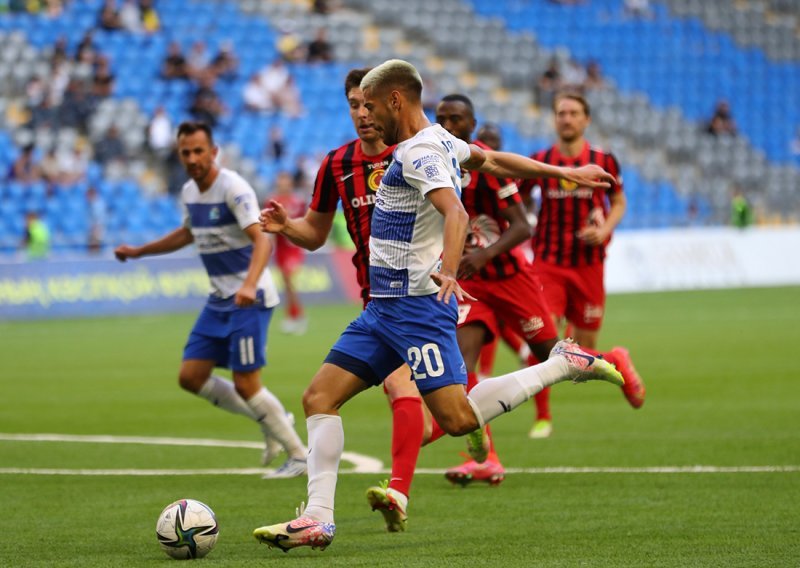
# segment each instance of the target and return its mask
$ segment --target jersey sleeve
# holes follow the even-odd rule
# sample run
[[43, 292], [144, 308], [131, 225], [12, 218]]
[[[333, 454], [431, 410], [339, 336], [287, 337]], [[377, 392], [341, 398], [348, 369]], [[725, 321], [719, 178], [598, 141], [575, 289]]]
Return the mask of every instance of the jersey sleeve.
[[191, 219], [188, 208], [182, 200], [180, 203], [182, 219], [182, 227], [187, 229], [191, 229]]
[[606, 156], [604, 167], [605, 170], [617, 179], [618, 183], [612, 184], [610, 188], [607, 191], [608, 195], [611, 195], [624, 192], [623, 191], [622, 175], [618, 161], [613, 154], [606, 154]]
[[323, 160], [317, 173], [314, 185], [313, 193], [309, 207], [312, 210], [323, 213], [336, 211], [338, 204], [339, 196], [333, 171], [333, 166], [330, 153]]
[[469, 159], [471, 155], [469, 144], [460, 139], [454, 139], [454, 150], [456, 154], [456, 158], [459, 164], [463, 163]]
[[445, 187], [456, 188], [451, 176], [450, 169], [458, 168], [457, 157], [448, 157], [457, 163], [447, 164], [448, 156], [444, 149], [439, 149], [435, 144], [425, 143], [410, 147], [403, 159], [403, 176], [408, 184], [419, 190], [423, 196], [433, 190]]
[[489, 175], [486, 175], [488, 187], [495, 193], [496, 201], [500, 209], [505, 209], [511, 206], [521, 203], [522, 201], [518, 187], [514, 180], [507, 178], [501, 178]]
[[233, 213], [239, 226], [244, 229], [251, 225], [259, 223], [259, 209], [258, 202], [254, 189], [242, 178], [236, 178], [234, 183], [231, 184], [226, 194], [225, 200], [228, 207]]

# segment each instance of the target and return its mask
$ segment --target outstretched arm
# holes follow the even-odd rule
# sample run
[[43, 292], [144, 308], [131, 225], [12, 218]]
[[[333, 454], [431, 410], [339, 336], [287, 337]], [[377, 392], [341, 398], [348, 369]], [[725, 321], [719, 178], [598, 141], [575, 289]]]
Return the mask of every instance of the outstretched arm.
[[469, 159], [461, 164], [467, 169], [480, 171], [499, 177], [521, 178], [526, 179], [546, 177], [562, 179], [573, 182], [582, 187], [597, 188], [608, 188], [616, 181], [614, 177], [599, 166], [591, 164], [577, 168], [571, 168], [551, 165], [541, 162], [513, 153], [484, 150], [477, 146], [470, 145], [471, 154]]
[[138, 258], [143, 256], [147, 256], [163, 254], [178, 250], [192, 243], [194, 239], [190, 230], [184, 226], [175, 230], [161, 238], [137, 247], [136, 246], [122, 245], [116, 248], [114, 252], [116, 257], [119, 261], [124, 262], [129, 258]]
[[327, 212], [323, 213], [308, 209], [304, 217], [300, 218], [289, 218], [284, 207], [276, 201], [270, 201], [268, 207], [262, 210], [260, 217], [261, 231], [269, 233], [279, 233], [285, 236], [296, 245], [307, 250], [316, 250], [324, 244], [331, 230], [335, 212]]
[[453, 189], [447, 187], [429, 191], [426, 196], [444, 218], [442, 262], [440, 271], [431, 274], [431, 278], [440, 288], [437, 299], [449, 303], [451, 296], [455, 294], [457, 300], [463, 301], [464, 297], [475, 300], [461, 289], [456, 278], [460, 260], [466, 237], [467, 226], [469, 218], [459, 198]]

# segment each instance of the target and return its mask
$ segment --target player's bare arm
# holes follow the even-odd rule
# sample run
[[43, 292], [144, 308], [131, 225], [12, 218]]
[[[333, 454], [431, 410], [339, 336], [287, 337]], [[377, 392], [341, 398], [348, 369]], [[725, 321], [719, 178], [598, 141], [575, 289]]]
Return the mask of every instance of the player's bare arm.
[[436, 299], [448, 303], [454, 293], [458, 301], [462, 301], [466, 298], [475, 300], [471, 296], [462, 290], [457, 281], [457, 273], [466, 237], [466, 232], [469, 218], [459, 198], [452, 188], [445, 187], [430, 191], [426, 196], [444, 218], [442, 263], [440, 271], [431, 274], [431, 278], [440, 288]]
[[240, 288], [235, 295], [234, 302], [237, 306], [247, 306], [251, 305], [255, 302], [257, 293], [257, 284], [266, 266], [272, 250], [272, 245], [268, 237], [261, 232], [258, 224], [253, 224], [244, 229], [244, 232], [253, 243], [253, 251], [245, 280]]
[[508, 228], [502, 232], [499, 239], [485, 249], [478, 249], [462, 257], [459, 267], [458, 278], [469, 278], [485, 267], [488, 262], [499, 255], [509, 251], [531, 237], [531, 227], [527, 220], [522, 204], [515, 204], [500, 211], [501, 215], [509, 224]]
[[163, 237], [140, 246], [121, 245], [116, 248], [114, 252], [116, 257], [119, 261], [124, 262], [130, 258], [138, 258], [145, 256], [164, 254], [176, 251], [192, 243], [194, 239], [189, 228], [181, 227], [169, 233]]
[[613, 193], [609, 198], [610, 204], [610, 208], [603, 222], [591, 224], [579, 230], [577, 236], [588, 245], [597, 246], [607, 241], [610, 236], [623, 217], [626, 210], [627, 202], [624, 192]]
[[271, 200], [268, 207], [262, 210], [259, 218], [261, 225], [261, 231], [269, 233], [279, 233], [283, 235], [296, 245], [307, 250], [317, 250], [325, 243], [332, 227], [335, 212], [319, 212], [309, 209], [303, 218], [288, 218], [285, 208], [279, 203]]
[[461, 165], [468, 169], [476, 170], [499, 177], [506, 177], [528, 179], [544, 177], [552, 177], [572, 182], [582, 187], [595, 188], [608, 188], [617, 181], [613, 176], [599, 166], [591, 164], [576, 168], [572, 168], [549, 165], [517, 154], [486, 150], [474, 145], [470, 145], [471, 154], [469, 159]]

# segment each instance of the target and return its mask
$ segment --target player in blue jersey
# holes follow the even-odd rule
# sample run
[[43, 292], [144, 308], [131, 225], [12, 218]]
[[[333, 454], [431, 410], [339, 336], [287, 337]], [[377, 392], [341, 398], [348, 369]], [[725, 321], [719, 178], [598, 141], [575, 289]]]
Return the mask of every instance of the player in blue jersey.
[[[114, 250], [118, 260], [174, 252], [194, 242], [208, 273], [211, 289], [206, 305], [195, 323], [184, 350], [179, 376], [180, 386], [225, 410], [246, 416], [258, 423], [265, 437], [266, 447], [263, 458], [265, 465], [283, 448], [289, 459], [270, 477], [292, 477], [303, 475], [306, 470], [305, 449], [280, 401], [261, 384], [260, 372], [266, 361], [265, 354], [267, 330], [278, 296], [269, 271], [265, 270], [271, 251], [270, 240], [260, 231], [258, 198], [251, 186], [235, 172], [219, 167], [215, 160], [218, 152], [210, 127], [200, 122], [184, 122], [179, 127], [177, 137], [179, 157], [190, 179], [183, 187], [181, 197], [184, 213], [183, 225], [163, 237], [140, 246], [121, 245]], [[214, 367], [231, 368], [233, 382], [213, 374]]]
[[[361, 87], [369, 114], [387, 146], [397, 144], [391, 166], [385, 172], [375, 199], [370, 242], [370, 287], [372, 299], [359, 317], [343, 332], [302, 397], [308, 426], [308, 505], [291, 521], [255, 529], [254, 536], [260, 541], [285, 550], [299, 546], [326, 548], [334, 538], [334, 496], [344, 436], [339, 409], [352, 397], [380, 381], [403, 362], [409, 364], [418, 387], [438, 426], [446, 433], [457, 436], [474, 433], [480, 443], [483, 424], [523, 403], [544, 387], [570, 379], [579, 382], [596, 379], [622, 384], [622, 377], [611, 364], [587, 354], [567, 340], [557, 343], [546, 362], [502, 376], [484, 380], [466, 395], [466, 368], [456, 340], [457, 301], [469, 296], [461, 290], [456, 277], [465, 241], [468, 218], [460, 199], [461, 167], [510, 178], [558, 177], [585, 187], [607, 187], [614, 178], [598, 166], [569, 169], [543, 164], [518, 155], [484, 150], [454, 137], [439, 125], [431, 125], [424, 113], [421, 100], [422, 82], [416, 69], [406, 61], [390, 60], [373, 69], [362, 80]], [[401, 495], [390, 495], [403, 510], [408, 506]]]

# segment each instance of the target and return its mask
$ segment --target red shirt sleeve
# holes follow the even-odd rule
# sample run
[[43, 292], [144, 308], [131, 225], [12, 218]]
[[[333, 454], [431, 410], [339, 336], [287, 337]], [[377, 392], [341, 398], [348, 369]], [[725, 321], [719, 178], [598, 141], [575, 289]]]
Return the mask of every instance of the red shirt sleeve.
[[322, 161], [315, 180], [314, 189], [309, 207], [315, 211], [324, 213], [336, 211], [338, 204], [339, 197], [333, 172], [333, 166], [330, 153]]

